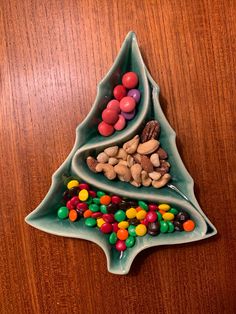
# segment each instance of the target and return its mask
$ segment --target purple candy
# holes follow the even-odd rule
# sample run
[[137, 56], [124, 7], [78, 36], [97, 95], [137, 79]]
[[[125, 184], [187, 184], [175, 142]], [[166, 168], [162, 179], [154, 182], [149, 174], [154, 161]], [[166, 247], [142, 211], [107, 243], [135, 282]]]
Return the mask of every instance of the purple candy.
[[126, 120], [132, 120], [134, 117], [136, 112], [135, 109], [131, 112], [127, 113], [122, 111], [121, 114]]
[[133, 97], [137, 104], [139, 102], [141, 95], [139, 90], [137, 89], [133, 89], [129, 90], [127, 97], [128, 96]]

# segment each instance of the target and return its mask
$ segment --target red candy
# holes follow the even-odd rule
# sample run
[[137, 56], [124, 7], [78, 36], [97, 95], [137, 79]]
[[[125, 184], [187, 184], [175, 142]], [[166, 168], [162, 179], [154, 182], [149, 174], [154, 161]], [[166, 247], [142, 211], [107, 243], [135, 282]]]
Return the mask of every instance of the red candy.
[[105, 222], [109, 223], [113, 223], [114, 221], [114, 215], [112, 214], [103, 214], [103, 216], [102, 217]]
[[76, 209], [83, 210], [84, 211], [88, 209], [88, 204], [86, 203], [80, 203], [82, 202], [78, 203], [76, 207], [78, 208]]
[[113, 228], [111, 224], [109, 223], [104, 223], [100, 228], [101, 231], [106, 234], [111, 233], [113, 230]]
[[126, 246], [125, 241], [121, 240], [119, 240], [115, 243], [117, 244], [115, 245], [117, 250], [119, 251], [123, 251], [126, 250]]
[[119, 231], [118, 223], [116, 222], [114, 223], [112, 223], [113, 231], [113, 232], [117, 233], [118, 229]]
[[157, 215], [155, 211], [149, 211], [146, 216], [145, 219], [149, 222], [155, 222], [157, 219]]
[[97, 218], [101, 218], [102, 217], [102, 213], [100, 212], [96, 212], [92, 214], [91, 217], [97, 219]]
[[73, 207], [77, 207], [76, 206], [79, 202], [79, 198], [76, 196], [75, 196], [71, 198], [70, 203]]
[[107, 105], [107, 109], [110, 109], [115, 110], [119, 115], [120, 111], [120, 108], [119, 101], [115, 99], [114, 99], [110, 101], [109, 101]]
[[66, 207], [70, 210], [74, 209], [74, 207], [71, 202], [70, 200], [66, 203]]
[[122, 99], [120, 102], [120, 107], [121, 111], [126, 112], [131, 112], [135, 109], [136, 105], [136, 104], [135, 100], [132, 97], [128, 96], [123, 98]]
[[101, 121], [103, 122], [100, 122], [98, 126], [98, 130], [101, 135], [107, 137], [105, 136], [109, 136], [112, 135], [114, 131], [114, 127], [112, 125], [105, 123], [107, 122]]
[[115, 195], [111, 197], [111, 199], [112, 203], [117, 204], [118, 204], [123, 200], [118, 196]]
[[119, 117], [117, 111], [113, 109], [104, 109], [102, 113], [102, 117], [103, 121], [109, 124], [113, 125], [117, 122]]
[[136, 73], [134, 72], [128, 72], [124, 74], [122, 78], [122, 83], [126, 88], [131, 89], [136, 87], [138, 83], [138, 77]]
[[124, 97], [128, 94], [127, 93], [126, 88], [122, 85], [117, 85], [113, 90], [113, 94], [116, 100], [117, 99], [119, 101]]
[[155, 204], [149, 204], [148, 207], [149, 210], [152, 211], [158, 210], [158, 206]]
[[81, 190], [86, 189], [84, 190], [89, 190], [89, 185], [86, 183], [81, 183], [79, 186], [80, 191]]
[[142, 220], [141, 219], [141, 224], [146, 225], [147, 226], [149, 222], [148, 221], [146, 217]]
[[118, 120], [114, 126], [115, 130], [119, 131], [123, 129], [124, 129], [125, 125], [126, 125], [126, 121], [124, 116], [120, 114], [119, 113], [119, 117]]
[[91, 190], [90, 189], [89, 194], [92, 198], [96, 198], [97, 195], [95, 191]]

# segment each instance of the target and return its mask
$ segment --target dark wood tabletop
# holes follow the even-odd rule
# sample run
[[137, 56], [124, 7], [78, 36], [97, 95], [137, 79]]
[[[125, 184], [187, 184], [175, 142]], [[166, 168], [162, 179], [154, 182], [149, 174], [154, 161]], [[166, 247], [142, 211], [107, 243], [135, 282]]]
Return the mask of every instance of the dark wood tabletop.
[[[235, 15], [236, 1], [213, 0], [113, 1], [98, 0], [76, 1], [1, 0], [0, 17], [0, 96], [0, 154], [1, 159], [0, 174], [0, 314], [13, 313], [158, 313], [236, 313], [235, 242], [235, 125], [236, 81], [235, 46], [236, 40]], [[110, 68], [126, 35], [131, 30], [136, 32], [143, 57], [153, 77], [161, 89], [161, 102], [165, 115], [177, 134], [177, 147], [188, 170], [194, 179], [196, 196], [205, 213], [219, 231], [216, 237], [189, 244], [151, 248], [140, 253], [134, 261], [129, 274], [125, 276], [111, 274], [107, 271], [106, 258], [100, 247], [87, 241], [60, 237], [42, 232], [25, 224], [24, 219], [42, 200], [50, 187], [52, 175], [65, 159], [73, 147], [76, 127], [86, 117], [96, 97], [97, 85]]]

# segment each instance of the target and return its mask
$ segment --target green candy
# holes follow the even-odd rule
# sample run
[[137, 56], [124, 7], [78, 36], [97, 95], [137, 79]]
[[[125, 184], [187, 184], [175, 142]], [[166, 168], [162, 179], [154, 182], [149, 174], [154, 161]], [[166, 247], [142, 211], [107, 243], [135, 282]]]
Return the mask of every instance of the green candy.
[[89, 206], [90, 203], [91, 205], [93, 201], [93, 199], [90, 195], [86, 202]]
[[160, 221], [160, 231], [161, 233], [165, 233], [168, 232], [169, 227], [167, 222], [165, 221]]
[[179, 211], [176, 209], [175, 208], [171, 208], [168, 212], [173, 213], [171, 214], [177, 215]]
[[126, 239], [125, 243], [128, 248], [133, 247], [135, 243], [135, 237], [131, 236], [130, 236]]
[[115, 232], [112, 232], [109, 237], [109, 242], [112, 246], [113, 245], [117, 242], [117, 236]]
[[108, 213], [107, 212], [107, 206], [105, 205], [100, 205], [100, 211], [104, 214]]
[[119, 210], [115, 213], [114, 217], [117, 222], [121, 222], [121, 221], [125, 220], [126, 216], [125, 212], [123, 210]]
[[96, 205], [100, 205], [100, 198], [93, 198], [93, 203], [98, 204]]
[[69, 213], [69, 209], [67, 207], [63, 206], [59, 208], [57, 213], [58, 217], [58, 218], [63, 219], [67, 218]]
[[140, 207], [146, 211], [148, 210], [148, 206], [147, 203], [146, 203], [143, 201], [139, 201], [138, 203], [139, 207]]
[[92, 218], [86, 218], [85, 221], [85, 225], [88, 227], [95, 227], [97, 224], [96, 219]]
[[98, 212], [99, 210], [99, 206], [96, 204], [91, 204], [90, 203], [89, 208], [92, 212]]
[[175, 227], [174, 226], [172, 222], [171, 221], [167, 221], [168, 227], [168, 233], [170, 233], [174, 232]]
[[99, 197], [99, 198], [107, 194], [104, 193], [106, 192], [101, 191], [97, 191], [97, 197]]
[[136, 235], [136, 230], [135, 232], [136, 226], [132, 225], [131, 224], [128, 228], [129, 235], [135, 237]]
[[159, 222], [163, 220], [161, 213], [157, 211], [156, 214], [157, 212], [158, 220]]

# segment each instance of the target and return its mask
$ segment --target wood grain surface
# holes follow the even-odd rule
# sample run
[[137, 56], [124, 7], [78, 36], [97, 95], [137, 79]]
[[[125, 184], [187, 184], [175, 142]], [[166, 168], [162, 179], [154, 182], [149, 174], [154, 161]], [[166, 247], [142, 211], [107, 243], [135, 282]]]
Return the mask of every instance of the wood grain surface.
[[[235, 59], [236, 37], [236, 2], [232, 0], [155, 0], [118, 1], [92, 0], [85, 1], [69, 0], [1, 0], [0, 29], [0, 159], [0, 208], [0, 314], [43, 313], [225, 313], [236, 313], [235, 212], [235, 134], [236, 72]], [[154, 78], [161, 87], [161, 104], [170, 123], [177, 132], [177, 144], [185, 165], [195, 180], [195, 192], [201, 206], [218, 230], [218, 235], [208, 240], [191, 244], [148, 249], [139, 254], [133, 264], [128, 276], [113, 275], [107, 272], [105, 255], [99, 247], [86, 241], [59, 237], [44, 233], [27, 225], [23, 220], [41, 201], [49, 189], [52, 174], [66, 158], [74, 143], [76, 126], [86, 117], [96, 96], [96, 86], [111, 66], [126, 35], [131, 29], [136, 32], [144, 59]]]

